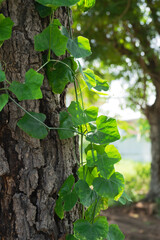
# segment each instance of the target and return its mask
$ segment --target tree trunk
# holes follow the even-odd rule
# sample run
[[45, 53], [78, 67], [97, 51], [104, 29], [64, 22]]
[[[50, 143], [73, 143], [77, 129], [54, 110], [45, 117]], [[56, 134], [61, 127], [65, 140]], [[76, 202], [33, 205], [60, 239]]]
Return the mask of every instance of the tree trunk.
[[[11, 240], [15, 239], [22, 240], [44, 240], [57, 239], [65, 233], [72, 231], [72, 224], [75, 220], [78, 214], [75, 207], [71, 214], [67, 214], [64, 221], [60, 221], [54, 214], [54, 210], [57, 193], [62, 184], [68, 175], [76, 173], [77, 165], [77, 159], [79, 159], [78, 148], [78, 138], [60, 141], [56, 131], [51, 131], [45, 140], [39, 140], [31, 138], [16, 126], [17, 120], [23, 116], [25, 113], [12, 102], [9, 103], [0, 114], [0, 240]], [[42, 54], [34, 51], [34, 35], [39, 34], [46, 25], [46, 20], [40, 19], [38, 13], [35, 11], [34, 0], [7, 0], [3, 3], [1, 11], [5, 16], [9, 16], [14, 22], [13, 34], [11, 40], [6, 41], [0, 51], [0, 61], [6, 65], [6, 74], [9, 81], [17, 80], [23, 83], [25, 72], [32, 68], [36, 71], [42, 64]], [[23, 101], [20, 103], [27, 111], [41, 112], [47, 115], [47, 124], [51, 126], [58, 126], [58, 114], [65, 106], [65, 93], [58, 95], [53, 95], [46, 79], [45, 78], [42, 90], [44, 99], [40, 101]], [[61, 23], [67, 26], [68, 20], [65, 7], [56, 12], [56, 16], [60, 19]]]
[[150, 131], [151, 149], [152, 156], [151, 169], [151, 176], [150, 189], [147, 197], [151, 200], [155, 200], [156, 198], [160, 197], [160, 104], [158, 104], [158, 99], [160, 98], [157, 98], [157, 100], [155, 104], [147, 109], [147, 113], [146, 115], [148, 119], [150, 126]]

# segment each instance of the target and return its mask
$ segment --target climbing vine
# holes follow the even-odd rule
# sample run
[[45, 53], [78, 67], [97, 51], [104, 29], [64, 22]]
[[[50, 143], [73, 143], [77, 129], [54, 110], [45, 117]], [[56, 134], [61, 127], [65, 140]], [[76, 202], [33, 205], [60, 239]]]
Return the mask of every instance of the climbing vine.
[[[31, 69], [25, 73], [25, 82], [21, 83], [16, 81], [9, 82], [6, 77], [5, 73], [5, 69], [0, 68], [0, 82], [3, 82], [4, 87], [0, 89], [0, 112], [10, 100], [25, 112], [24, 116], [17, 122], [18, 127], [20, 128], [30, 136], [39, 139], [44, 139], [50, 130], [57, 130], [59, 135], [60, 139], [65, 139], [70, 138], [78, 134], [80, 135], [80, 147], [81, 157], [77, 174], [79, 179], [75, 184], [75, 177], [71, 175], [66, 179], [59, 191], [56, 202], [55, 211], [59, 218], [63, 220], [65, 211], [70, 211], [76, 204], [80, 204], [82, 211], [81, 218], [74, 222], [74, 233], [67, 235], [66, 239], [93, 240], [101, 239], [114, 240], [123, 240], [124, 236], [116, 224], [109, 225], [106, 217], [100, 216], [100, 211], [108, 208], [108, 200], [111, 199], [124, 203], [129, 199], [124, 191], [124, 179], [122, 175], [115, 171], [114, 164], [120, 161], [121, 157], [119, 152], [111, 143], [121, 138], [120, 137], [117, 126], [116, 120], [103, 115], [98, 117], [98, 108], [93, 106], [85, 109], [79, 76], [85, 83], [89, 90], [93, 90], [99, 93], [103, 91], [107, 91], [109, 87], [107, 82], [98, 76], [90, 69], [83, 70], [78, 58], [84, 58], [91, 55], [91, 50], [89, 40], [81, 36], [74, 38], [72, 34], [71, 23], [71, 6], [77, 4], [81, 10], [86, 11], [95, 4], [95, 0], [36, 0], [34, 5], [42, 18], [49, 17], [50, 21], [48, 27], [34, 37], [35, 50], [41, 52], [48, 51], [47, 57], [44, 57], [43, 65], [37, 70]], [[45, 121], [46, 117], [44, 113], [30, 112], [26, 111], [18, 102], [25, 100], [43, 99], [41, 88], [43, 82], [44, 76], [38, 72], [44, 68], [50, 86], [54, 94], [61, 94], [68, 83], [74, 83], [75, 93], [75, 99], [65, 111], [60, 112], [59, 121], [59, 127], [46, 126]], [[12, 29], [14, 24], [10, 18], [0, 14], [0, 46], [2, 46], [3, 42], [11, 37]], [[62, 25], [59, 20], [54, 18], [54, 14], [57, 8], [64, 6], [68, 8], [69, 30]], [[64, 55], [67, 51], [71, 56], [61, 60], [56, 60], [52, 58], [53, 53], [58, 57]], [[85, 150], [86, 160], [83, 159], [83, 143], [85, 139], [89, 143]], [[18, 100], [17, 101], [11, 97], [10, 93], [14, 94]]]

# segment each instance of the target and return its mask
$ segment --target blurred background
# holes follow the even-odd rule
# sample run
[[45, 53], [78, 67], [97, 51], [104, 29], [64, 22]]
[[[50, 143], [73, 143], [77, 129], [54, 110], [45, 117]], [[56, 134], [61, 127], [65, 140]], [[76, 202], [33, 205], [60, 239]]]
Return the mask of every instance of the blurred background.
[[[126, 239], [148, 239], [152, 240], [156, 239], [160, 239], [160, 230], [150, 228], [152, 222], [151, 215], [156, 216], [156, 221], [153, 225], [159, 224], [160, 212], [160, 0], [103, 0], [99, 1], [97, 0], [93, 8], [88, 9], [87, 4], [84, 14], [78, 6], [73, 9], [74, 13], [73, 25], [75, 37], [81, 35], [89, 39], [92, 47], [92, 55], [84, 60], [79, 59], [84, 69], [89, 68], [110, 84], [110, 90], [106, 93], [99, 94], [94, 91], [89, 92], [83, 82], [82, 87], [83, 97], [87, 96], [85, 103], [85, 107], [93, 105], [100, 107], [100, 113], [117, 119], [119, 129], [121, 136], [121, 140], [114, 143], [121, 154], [122, 159], [116, 166], [116, 170], [120, 171], [125, 177], [126, 188], [126, 192], [132, 200], [132, 206], [127, 213], [131, 213], [132, 217], [139, 220], [140, 229], [136, 228], [133, 230], [133, 234], [127, 232]], [[149, 227], [145, 229], [141, 226], [144, 221], [144, 215]], [[69, 92], [68, 103], [72, 98], [73, 90], [71, 86]], [[139, 235], [133, 235], [137, 230]], [[116, 206], [113, 202], [109, 205]], [[121, 222], [121, 218], [116, 221]], [[111, 215], [115, 215], [113, 211]], [[82, 0], [85, 4], [85, 0]], [[132, 224], [136, 224], [132, 222], [130, 228]], [[140, 205], [136, 204], [143, 203]]]

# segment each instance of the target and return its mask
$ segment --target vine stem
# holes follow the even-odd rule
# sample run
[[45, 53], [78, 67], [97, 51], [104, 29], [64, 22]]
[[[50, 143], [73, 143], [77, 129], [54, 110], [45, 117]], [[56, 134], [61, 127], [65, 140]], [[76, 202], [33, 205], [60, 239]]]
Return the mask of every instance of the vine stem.
[[9, 95], [9, 97], [11, 100], [12, 101], [20, 108], [27, 114], [35, 120], [39, 122], [40, 123], [49, 130], [65, 130], [74, 132], [81, 135], [85, 135], [85, 134], [78, 131], [72, 130], [73, 129], [64, 128], [50, 127], [48, 126], [40, 120], [32, 115], [32, 114], [25, 109], [19, 104]]
[[44, 63], [36, 72], [38, 72], [47, 65], [50, 61], [48, 61]]

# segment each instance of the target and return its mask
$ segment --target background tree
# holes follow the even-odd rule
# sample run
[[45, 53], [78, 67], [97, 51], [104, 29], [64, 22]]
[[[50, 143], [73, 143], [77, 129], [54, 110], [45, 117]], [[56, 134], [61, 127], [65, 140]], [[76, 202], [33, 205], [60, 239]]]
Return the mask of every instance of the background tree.
[[[117, 1], [104, 0], [100, 1], [97, 1], [94, 10], [90, 10], [87, 14], [80, 15], [77, 10], [77, 15], [80, 23], [77, 27], [78, 34], [83, 32], [83, 35], [90, 38], [94, 52], [88, 60], [92, 63], [92, 67], [96, 65], [94, 60], [98, 60], [103, 68], [106, 65], [112, 74], [117, 78], [122, 78], [130, 84], [128, 90], [129, 94], [127, 105], [128, 104], [134, 109], [141, 109], [150, 123], [150, 136], [152, 148], [151, 182], [150, 187], [149, 198], [153, 199], [160, 196], [160, 125], [159, 121], [160, 115], [160, 62], [159, 54], [160, 30], [160, 0], [121, 0]], [[150, 97], [151, 93], [155, 99], [154, 103], [150, 106]]]
[[[5, 240], [10, 239], [28, 239], [33, 240], [56, 239], [65, 232], [71, 232], [72, 225], [77, 215], [77, 211], [73, 210], [70, 214], [67, 215], [64, 221], [60, 221], [54, 214], [53, 210], [55, 205], [55, 200], [57, 192], [64, 181], [69, 174], [75, 175], [77, 167], [78, 151], [78, 145], [77, 138], [73, 138], [65, 140], [60, 140], [56, 131], [51, 131], [44, 140], [39, 140], [31, 138], [16, 126], [17, 120], [25, 114], [11, 100], [0, 114], [0, 220], [0, 238]], [[12, 38], [4, 42], [0, 50], [0, 60], [4, 68], [6, 67], [6, 73], [7, 79], [11, 82], [15, 80], [23, 83], [26, 71], [31, 68], [37, 70], [42, 64], [42, 54], [34, 51], [34, 36], [42, 31], [47, 25], [48, 19], [41, 19], [35, 8], [34, 0], [20, 0], [16, 1], [12, 0], [5, 0], [1, 6], [1, 13], [11, 18], [14, 23]], [[58, 115], [61, 110], [65, 108], [65, 91], [60, 95], [54, 95], [51, 90], [46, 79], [44, 79], [43, 92], [44, 100], [23, 101], [19, 104], [27, 110], [39, 112], [40, 111], [46, 114], [48, 120], [47, 124], [53, 126], [58, 126]], [[67, 28], [68, 22], [67, 8], [63, 7], [56, 11], [55, 15]]]

